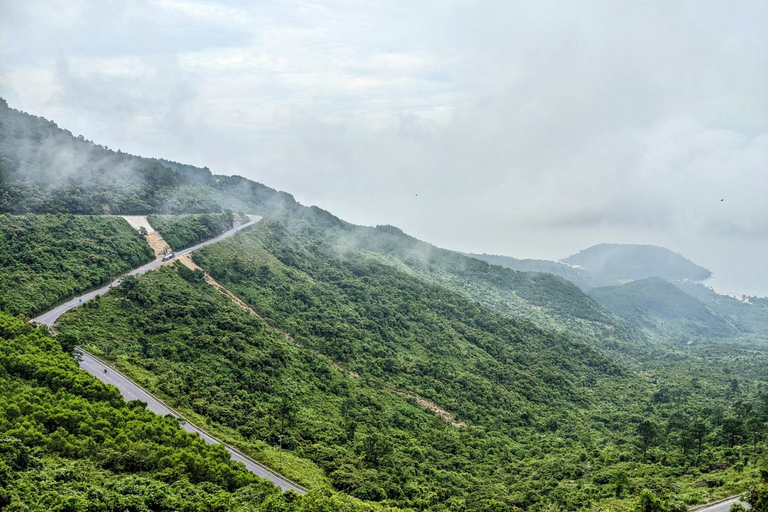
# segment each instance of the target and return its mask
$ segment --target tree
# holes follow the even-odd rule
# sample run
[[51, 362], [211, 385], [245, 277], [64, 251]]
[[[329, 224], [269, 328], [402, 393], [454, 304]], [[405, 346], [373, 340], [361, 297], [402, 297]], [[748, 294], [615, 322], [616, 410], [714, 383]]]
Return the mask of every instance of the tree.
[[745, 423], [745, 428], [748, 434], [751, 435], [753, 442], [753, 451], [756, 451], [757, 444], [762, 437], [765, 431], [765, 424], [756, 416], [749, 417]]
[[625, 472], [619, 469], [611, 478], [610, 483], [614, 486], [615, 497], [619, 498], [626, 487], [627, 488], [630, 484], [629, 479]]
[[658, 434], [658, 429], [655, 423], [649, 420], [645, 420], [637, 426], [637, 434], [639, 438], [638, 442], [644, 458], [646, 456], [648, 448], [654, 445]]
[[687, 455], [688, 451], [696, 445], [696, 440], [694, 436], [689, 429], [678, 433], [678, 443], [681, 448], [683, 452], [683, 455]]
[[723, 432], [728, 438], [730, 447], [734, 446], [736, 438], [743, 435], [744, 428], [744, 424], [742, 420], [736, 417], [728, 417], [723, 420], [722, 427]]
[[688, 429], [695, 440], [697, 444], [697, 455], [700, 455], [701, 451], [702, 443], [703, 439], [707, 432], [707, 428], [704, 422], [700, 420], [695, 420]]

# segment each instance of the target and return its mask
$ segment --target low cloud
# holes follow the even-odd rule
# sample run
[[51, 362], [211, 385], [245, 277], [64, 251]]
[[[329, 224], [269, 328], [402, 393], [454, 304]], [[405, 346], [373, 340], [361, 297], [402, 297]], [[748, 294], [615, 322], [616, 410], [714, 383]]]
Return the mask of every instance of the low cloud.
[[768, 255], [768, 43], [768, 6], [753, 2], [657, 2], [598, 4], [586, 2], [516, 2], [512, 3], [412, 2], [397, 5], [366, 2], [229, 2], [51, 3], [32, 1], [0, 4], [0, 92], [13, 106], [54, 119], [60, 125], [115, 149], [209, 166], [214, 172], [241, 174], [294, 194], [303, 203], [320, 205], [347, 220], [367, 224], [393, 224], [422, 239], [458, 249], [530, 257], [561, 257], [597, 242], [661, 243], [696, 260], [725, 261], [745, 253]]

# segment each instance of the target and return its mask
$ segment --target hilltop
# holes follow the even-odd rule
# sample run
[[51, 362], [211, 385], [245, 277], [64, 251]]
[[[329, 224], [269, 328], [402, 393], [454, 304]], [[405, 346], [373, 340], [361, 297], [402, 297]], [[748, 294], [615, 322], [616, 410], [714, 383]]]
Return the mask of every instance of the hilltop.
[[684, 279], [699, 281], [712, 277], [710, 271], [695, 264], [681, 255], [661, 247], [650, 245], [622, 244], [604, 244], [592, 246], [560, 261], [572, 266], [577, 266], [600, 276], [605, 279], [626, 280], [633, 280], [651, 277], [661, 277], [667, 279], [680, 280]]

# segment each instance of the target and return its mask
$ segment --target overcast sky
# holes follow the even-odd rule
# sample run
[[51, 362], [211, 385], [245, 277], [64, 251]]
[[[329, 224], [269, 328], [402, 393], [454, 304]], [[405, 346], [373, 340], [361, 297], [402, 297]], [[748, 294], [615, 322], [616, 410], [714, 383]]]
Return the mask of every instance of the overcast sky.
[[210, 167], [217, 174], [239, 174], [291, 193], [303, 204], [316, 204], [353, 223], [394, 225], [419, 238], [451, 249], [557, 260], [599, 242], [652, 243], [668, 247], [715, 271], [715, 285], [734, 291], [768, 295], [768, 3], [761, 1], [501, 1], [307, 2], [67, 1], [0, 0], [0, 94], [14, 107], [54, 120], [61, 126], [115, 149]]

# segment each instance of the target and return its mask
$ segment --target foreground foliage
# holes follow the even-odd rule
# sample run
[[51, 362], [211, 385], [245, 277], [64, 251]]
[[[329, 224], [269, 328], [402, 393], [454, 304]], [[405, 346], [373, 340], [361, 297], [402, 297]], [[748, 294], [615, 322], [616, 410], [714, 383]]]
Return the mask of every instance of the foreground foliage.
[[0, 312], [0, 508], [7, 511], [28, 510], [90, 511], [94, 510], [213, 511], [321, 511], [340, 510], [374, 512], [382, 508], [321, 490], [302, 497], [290, 492], [283, 494], [269, 482], [261, 480], [229, 457], [221, 445], [208, 445], [202, 439], [181, 429], [176, 418], [159, 416], [147, 410], [141, 401], [124, 402], [116, 388], [104, 384], [78, 368], [76, 361], [63, 352], [58, 342], [50, 337], [45, 329], [38, 329]]

